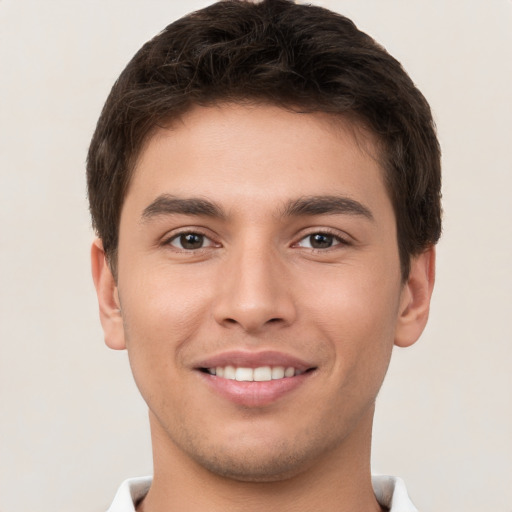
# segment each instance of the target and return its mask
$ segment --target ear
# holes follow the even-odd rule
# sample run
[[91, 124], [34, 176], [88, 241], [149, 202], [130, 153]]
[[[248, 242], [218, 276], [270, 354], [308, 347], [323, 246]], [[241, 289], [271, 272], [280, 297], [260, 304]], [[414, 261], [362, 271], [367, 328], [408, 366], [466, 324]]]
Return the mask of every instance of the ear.
[[409, 277], [403, 286], [400, 303], [400, 307], [395, 336], [395, 345], [402, 347], [409, 347], [417, 341], [424, 329], [428, 319], [431, 297], [434, 285], [435, 277], [435, 247], [432, 246], [421, 254], [411, 259], [411, 265]]
[[117, 286], [111, 270], [106, 258], [101, 239], [95, 239], [91, 248], [91, 257], [92, 275], [98, 299], [100, 315], [100, 319], [104, 333], [105, 341], [108, 347], [117, 350], [121, 350], [126, 348], [125, 344], [124, 331]]

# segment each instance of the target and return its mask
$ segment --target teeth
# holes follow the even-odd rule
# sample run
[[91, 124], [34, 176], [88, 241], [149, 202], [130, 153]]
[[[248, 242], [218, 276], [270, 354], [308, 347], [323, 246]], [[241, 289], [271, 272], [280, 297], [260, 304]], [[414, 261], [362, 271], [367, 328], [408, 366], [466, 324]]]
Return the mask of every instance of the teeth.
[[289, 367], [285, 369], [284, 376], [288, 378], [289, 377], [293, 377], [295, 373], [295, 369], [291, 367]]
[[283, 367], [273, 367], [271, 371], [271, 376], [273, 380], [276, 379], [280, 379], [284, 378], [285, 374], [285, 368]]
[[231, 366], [226, 366], [224, 369], [224, 373], [223, 377], [227, 379], [234, 380], [235, 380], [236, 376], [236, 372], [235, 367]]
[[253, 380], [256, 381], [268, 381], [272, 380], [272, 374], [271, 369], [268, 365], [264, 367], [259, 367], [254, 369], [253, 374]]
[[254, 379], [254, 373], [253, 369], [249, 368], [238, 367], [235, 372], [235, 379], [238, 381], [253, 381]]
[[275, 366], [277, 367], [264, 366], [255, 368], [239, 367], [229, 365], [224, 367], [209, 368], [205, 370], [212, 375], [230, 380], [245, 381], [254, 381], [258, 382], [282, 379], [291, 377], [302, 374], [303, 372], [292, 367]]

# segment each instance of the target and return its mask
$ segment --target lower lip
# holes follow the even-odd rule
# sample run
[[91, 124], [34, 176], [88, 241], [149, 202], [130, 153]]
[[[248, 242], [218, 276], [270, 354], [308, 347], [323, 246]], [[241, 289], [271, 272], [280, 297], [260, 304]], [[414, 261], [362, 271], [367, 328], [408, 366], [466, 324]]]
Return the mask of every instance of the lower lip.
[[292, 377], [267, 381], [239, 381], [217, 377], [206, 373], [200, 372], [201, 377], [205, 379], [210, 388], [215, 392], [233, 403], [237, 405], [248, 407], [261, 407], [269, 405], [295, 390], [311, 377], [313, 372], [308, 372]]

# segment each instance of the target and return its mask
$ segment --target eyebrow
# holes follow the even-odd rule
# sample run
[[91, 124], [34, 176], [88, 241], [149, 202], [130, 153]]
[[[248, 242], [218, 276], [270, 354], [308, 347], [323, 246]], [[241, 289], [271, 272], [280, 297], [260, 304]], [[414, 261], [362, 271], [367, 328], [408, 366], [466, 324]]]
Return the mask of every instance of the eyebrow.
[[308, 216], [332, 214], [344, 214], [362, 216], [373, 221], [374, 217], [370, 209], [361, 203], [348, 197], [331, 195], [325, 196], [306, 196], [298, 199], [287, 204], [283, 212], [283, 216]]
[[185, 215], [204, 216], [218, 218], [224, 218], [225, 216], [221, 208], [211, 201], [199, 198], [181, 198], [168, 194], [164, 194], [159, 196], [144, 209], [141, 216], [141, 221], [147, 221], [157, 216], [179, 214]]
[[[341, 214], [361, 216], [373, 221], [374, 217], [369, 208], [357, 201], [343, 196], [325, 195], [327, 196], [305, 196], [289, 202], [279, 214], [284, 217], [292, 217], [334, 214]], [[221, 207], [212, 201], [200, 198], [181, 198], [168, 194], [161, 194], [142, 211], [141, 220], [146, 221], [158, 216], [178, 214], [211, 217], [223, 220], [226, 216]]]

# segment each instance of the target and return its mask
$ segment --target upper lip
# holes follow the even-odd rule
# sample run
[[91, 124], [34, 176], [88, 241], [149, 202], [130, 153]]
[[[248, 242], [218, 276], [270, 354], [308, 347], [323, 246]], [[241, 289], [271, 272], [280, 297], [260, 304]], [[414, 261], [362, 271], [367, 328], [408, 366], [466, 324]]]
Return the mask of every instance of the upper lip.
[[200, 361], [195, 367], [201, 369], [209, 368], [224, 367], [229, 365], [237, 367], [257, 368], [264, 366], [273, 366], [294, 367], [296, 370], [305, 371], [316, 366], [295, 356], [277, 351], [252, 351], [234, 350], [217, 354]]

